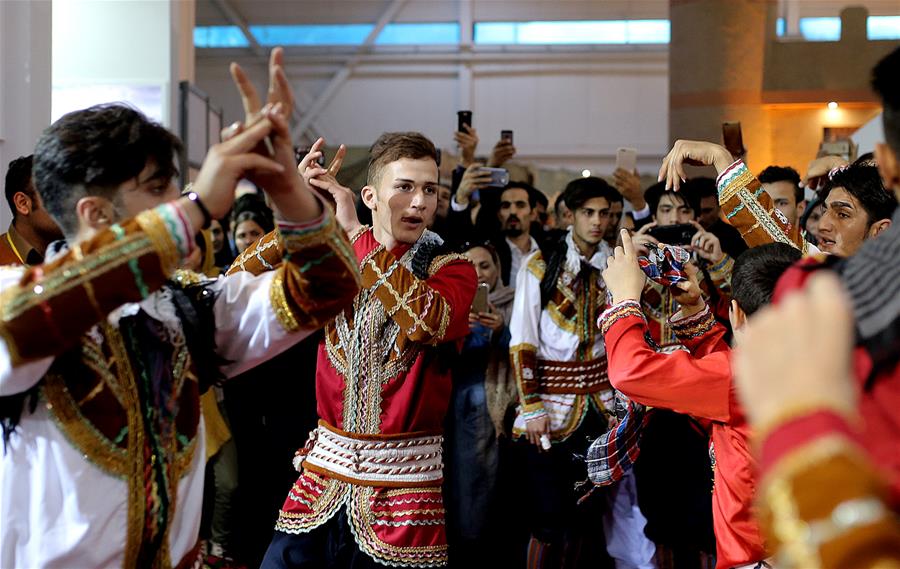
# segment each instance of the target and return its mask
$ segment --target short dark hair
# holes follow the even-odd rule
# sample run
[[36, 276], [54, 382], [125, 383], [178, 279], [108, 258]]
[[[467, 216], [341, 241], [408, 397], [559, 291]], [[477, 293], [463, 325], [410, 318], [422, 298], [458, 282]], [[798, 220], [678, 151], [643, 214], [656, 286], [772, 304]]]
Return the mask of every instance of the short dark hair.
[[18, 214], [14, 201], [15, 194], [21, 192], [27, 195], [33, 199], [35, 198], [34, 187], [32, 183], [33, 155], [18, 157], [10, 163], [5, 178], [5, 196], [14, 220]]
[[782, 181], [790, 182], [794, 188], [795, 201], [799, 204], [804, 198], [804, 190], [801, 186], [801, 178], [799, 174], [795, 169], [788, 167], [776, 166], [772, 165], [767, 167], [759, 174], [758, 178], [761, 183], [774, 183]]
[[[698, 205], [703, 198], [710, 197], [718, 197], [718, 192], [716, 183], [714, 179], [709, 177], [697, 177], [689, 179], [681, 185], [680, 191], [687, 195], [691, 195]], [[655, 214], [655, 207], [653, 211]]]
[[79, 199], [88, 196], [101, 196], [115, 202], [119, 185], [135, 178], [152, 162], [157, 169], [152, 178], [171, 180], [178, 172], [173, 158], [181, 149], [180, 140], [162, 126], [145, 117], [140, 111], [121, 103], [114, 103], [95, 106], [67, 114], [45, 130], [38, 141], [35, 151], [34, 175], [35, 185], [48, 212], [68, 236], [77, 232], [78, 224], [75, 206]]
[[768, 243], [751, 248], [739, 256], [735, 262], [732, 274], [732, 297], [748, 317], [764, 306], [770, 303], [778, 280], [789, 267], [801, 259], [802, 255], [799, 249], [784, 243]]
[[563, 193], [563, 199], [570, 210], [574, 213], [588, 201], [595, 198], [603, 198], [607, 200], [610, 205], [615, 201], [615, 196], [618, 192], [604, 180], [598, 177], [588, 177], [576, 178], [568, 183]]
[[700, 207], [700, 199], [695, 191], [684, 192], [671, 190], [665, 190], [665, 182], [658, 182], [648, 188], [645, 192], [644, 197], [650, 209], [651, 215], [656, 216], [657, 210], [662, 197], [666, 195], [671, 196], [681, 203], [693, 210], [695, 218], [699, 215]]
[[883, 108], [883, 113], [882, 117], [885, 140], [894, 153], [900, 156], [900, 83], [897, 78], [900, 77], [900, 48], [897, 48], [878, 63], [873, 70], [872, 77], [872, 88], [882, 98]]
[[231, 226], [230, 230], [232, 233], [237, 230], [237, 226], [244, 221], [254, 221], [267, 233], [271, 232], [274, 228], [274, 215], [272, 211], [265, 202], [265, 198], [258, 194], [249, 193], [241, 196], [235, 201], [232, 212]]
[[417, 132], [389, 132], [381, 135], [369, 149], [369, 161], [367, 171], [367, 184], [373, 186], [379, 183], [384, 167], [389, 164], [398, 160], [406, 158], [415, 160], [429, 158], [437, 162], [437, 152], [433, 143], [425, 136]]
[[502, 188], [497, 198], [501, 197], [503, 192], [513, 189], [522, 189], [527, 192], [528, 196], [529, 205], [532, 210], [536, 207], [538, 202], [543, 198], [543, 203], [547, 204], [546, 196], [536, 188], [526, 182], [520, 181], [512, 181]]
[[841, 169], [831, 174], [821, 194], [825, 200], [834, 188], [842, 187], [860, 203], [868, 215], [867, 228], [880, 219], [891, 219], [898, 204], [897, 199], [893, 192], [886, 189], [876, 166], [870, 164], [857, 162]]

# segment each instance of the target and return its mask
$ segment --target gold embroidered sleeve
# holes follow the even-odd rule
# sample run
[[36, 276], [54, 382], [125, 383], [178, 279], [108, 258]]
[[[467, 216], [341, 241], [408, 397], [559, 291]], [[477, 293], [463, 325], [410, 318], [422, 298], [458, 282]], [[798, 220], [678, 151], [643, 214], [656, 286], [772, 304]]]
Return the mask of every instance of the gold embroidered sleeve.
[[433, 345], [463, 337], [468, 334], [468, 315], [478, 281], [472, 264], [460, 255], [440, 256], [434, 260], [430, 268], [432, 272], [427, 280], [419, 279], [389, 252], [380, 245], [362, 260], [362, 270], [363, 287], [372, 288], [390, 316], [400, 325], [402, 333], [410, 340]]
[[321, 221], [310, 225], [300, 226], [279, 222], [277, 240], [282, 243], [284, 262], [274, 268], [276, 272], [270, 290], [270, 299], [277, 318], [283, 327], [289, 331], [319, 328], [350, 304], [359, 290], [361, 281], [355, 253], [350, 244], [344, 231], [338, 226], [330, 209], [326, 207]]
[[717, 181], [721, 210], [728, 223], [738, 229], [747, 245], [751, 247], [767, 243], [778, 242], [785, 243], [805, 251], [805, 244], [798, 227], [793, 227], [782, 213], [775, 208], [773, 200], [762, 188], [760, 182], [749, 171], [743, 161], [737, 161], [720, 175]]
[[546, 415], [542, 399], [536, 370], [537, 358], [537, 347], [526, 344], [519, 344], [510, 348], [510, 362], [515, 379], [523, 416], [526, 421]]
[[169, 278], [192, 247], [193, 237], [187, 221], [174, 203], [143, 212], [134, 218], [115, 225], [50, 262], [28, 269], [18, 284], [8, 288], [0, 294], [0, 333], [11, 354], [14, 365], [58, 354], [79, 341], [82, 334], [122, 304], [139, 301], [158, 289]]
[[825, 569], [853, 568], [900, 567], [900, 523], [887, 506], [885, 486], [858, 447], [841, 436], [830, 436], [817, 439], [794, 450], [783, 458], [762, 480], [759, 496], [761, 521], [767, 532], [769, 547], [775, 552], [778, 566], [793, 567], [813, 567]]
[[285, 251], [284, 243], [277, 229], [263, 236], [238, 255], [226, 273], [228, 275], [238, 272], [247, 272], [256, 275], [272, 270], [282, 262]]

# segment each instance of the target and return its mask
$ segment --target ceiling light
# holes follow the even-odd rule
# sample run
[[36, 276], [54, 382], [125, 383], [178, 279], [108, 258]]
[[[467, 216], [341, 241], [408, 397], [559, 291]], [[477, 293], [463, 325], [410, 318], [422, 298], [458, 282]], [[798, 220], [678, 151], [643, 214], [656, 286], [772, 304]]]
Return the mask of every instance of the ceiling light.
[[827, 104], [828, 109], [833, 110], [838, 109], [839, 105], [837, 102], [833, 101], [832, 101]]

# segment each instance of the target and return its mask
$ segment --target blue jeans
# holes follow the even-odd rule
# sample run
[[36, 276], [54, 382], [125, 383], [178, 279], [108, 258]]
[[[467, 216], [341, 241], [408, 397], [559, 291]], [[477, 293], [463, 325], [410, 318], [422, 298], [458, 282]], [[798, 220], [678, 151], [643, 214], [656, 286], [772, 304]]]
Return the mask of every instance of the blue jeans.
[[485, 535], [496, 487], [498, 464], [498, 446], [494, 427], [486, 406], [486, 397], [483, 380], [468, 382], [461, 382], [454, 385], [447, 421], [446, 436], [446, 505], [449, 537], [452, 541], [454, 537], [467, 541], [477, 541]]

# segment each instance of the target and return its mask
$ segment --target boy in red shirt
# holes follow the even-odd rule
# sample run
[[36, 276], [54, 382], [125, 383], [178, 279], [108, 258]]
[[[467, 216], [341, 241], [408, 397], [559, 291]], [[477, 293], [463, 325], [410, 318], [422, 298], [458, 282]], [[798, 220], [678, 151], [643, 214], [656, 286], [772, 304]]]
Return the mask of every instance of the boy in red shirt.
[[[754, 465], [748, 442], [750, 432], [743, 412], [737, 400], [730, 361], [731, 349], [724, 340], [725, 328], [716, 322], [698, 287], [697, 270], [693, 265], [686, 265], [688, 280], [673, 286], [673, 292], [682, 309], [671, 317], [672, 330], [688, 351], [659, 352], [647, 341], [648, 327], [640, 307], [640, 297], [646, 278], [639, 265], [630, 236], [623, 231], [623, 246], [618, 248], [603, 274], [614, 303], [601, 317], [599, 323], [605, 339], [609, 363], [609, 379], [615, 387], [638, 403], [689, 414], [710, 424], [710, 457], [714, 475], [713, 513], [717, 550], [717, 568], [765, 567], [766, 549], [752, 509], [755, 490]], [[770, 301], [777, 280], [786, 269], [800, 258], [800, 251], [786, 244], [767, 244], [744, 253], [735, 264], [732, 281], [733, 295], [729, 315], [736, 342], [740, 342], [748, 317]]]

